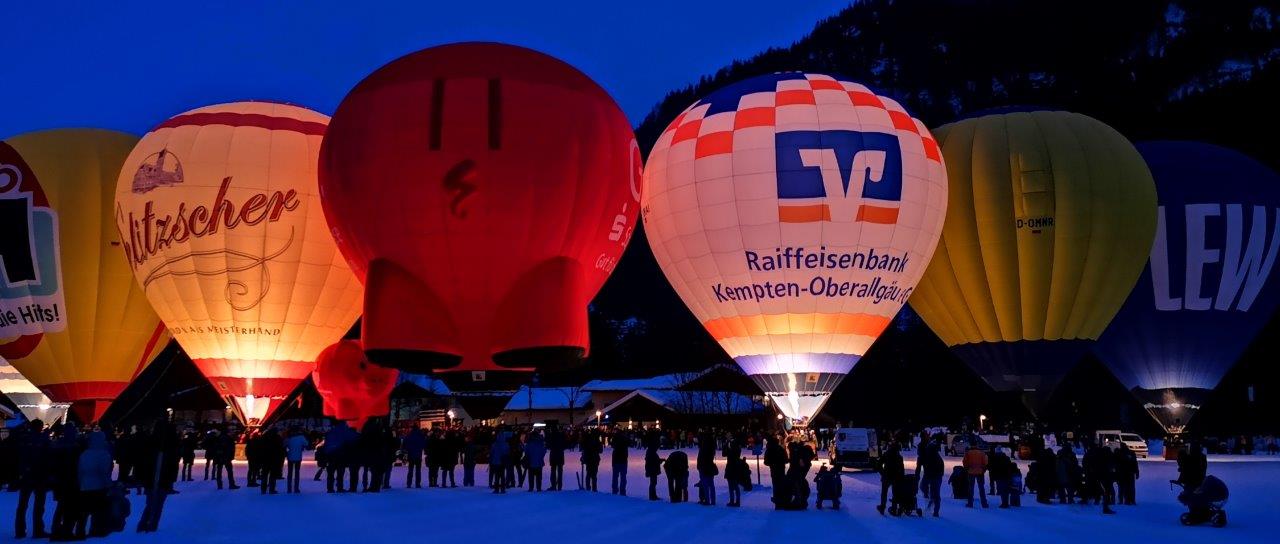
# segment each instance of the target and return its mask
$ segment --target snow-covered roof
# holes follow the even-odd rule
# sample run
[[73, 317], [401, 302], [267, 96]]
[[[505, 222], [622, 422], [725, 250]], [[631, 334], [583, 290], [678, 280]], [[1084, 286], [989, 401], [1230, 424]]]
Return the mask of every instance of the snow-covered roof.
[[641, 397], [676, 413], [687, 414], [747, 414], [763, 407], [749, 397], [731, 392], [685, 391], [640, 389], [632, 392], [603, 408], [602, 412], [607, 413], [637, 397]]
[[585, 391], [633, 391], [642, 389], [655, 390], [668, 390], [673, 389], [679, 385], [681, 381], [676, 374], [668, 374], [645, 378], [606, 380], [593, 380], [586, 383], [582, 388]]
[[420, 374], [413, 374], [401, 371], [397, 379], [397, 385], [406, 382], [412, 383], [420, 387], [424, 390], [440, 396], [448, 396], [452, 394], [450, 390], [444, 381]]
[[511, 398], [504, 409], [511, 411], [528, 410], [532, 400], [532, 409], [543, 410], [570, 409], [570, 399], [574, 398], [573, 409], [583, 408], [590, 402], [592, 397], [590, 392], [567, 387], [563, 388], [533, 388], [531, 399], [528, 386], [522, 386]]

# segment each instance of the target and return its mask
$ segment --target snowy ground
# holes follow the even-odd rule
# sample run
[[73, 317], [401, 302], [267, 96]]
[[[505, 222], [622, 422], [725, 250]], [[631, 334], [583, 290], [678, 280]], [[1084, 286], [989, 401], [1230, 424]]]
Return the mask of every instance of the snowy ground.
[[[574, 475], [566, 469], [566, 491], [534, 493], [514, 489], [504, 496], [492, 496], [485, 487], [449, 489], [403, 489], [404, 469], [397, 466], [393, 475], [393, 490], [379, 494], [325, 494], [322, 482], [312, 482], [314, 463], [304, 465], [303, 494], [264, 496], [251, 488], [217, 492], [212, 481], [179, 483], [179, 494], [168, 499], [159, 534], [143, 535], [127, 532], [109, 538], [121, 542], [352, 542], [449, 541], [511, 539], [515, 542], [700, 542], [787, 542], [840, 541], [908, 543], [912, 542], [1021, 543], [1084, 542], [1097, 537], [1109, 542], [1177, 542], [1188, 541], [1275, 542], [1280, 508], [1273, 495], [1280, 482], [1280, 458], [1210, 456], [1210, 473], [1224, 479], [1232, 489], [1227, 528], [1181, 527], [1177, 519], [1182, 510], [1167, 482], [1176, 476], [1175, 463], [1155, 460], [1142, 462], [1136, 507], [1120, 507], [1117, 515], [1104, 517], [1097, 506], [1041, 506], [1025, 496], [1022, 509], [965, 509], [963, 502], [944, 498], [940, 519], [882, 517], [875, 511], [879, 490], [876, 474], [846, 474], [841, 511], [773, 512], [767, 487], [743, 495], [744, 508], [725, 508], [727, 490], [722, 479], [716, 480], [720, 495], [716, 507], [648, 501], [641, 451], [633, 450], [629, 471], [629, 497], [610, 496], [608, 451], [600, 471], [600, 494], [577, 491]], [[17, 493], [0, 493], [0, 509], [8, 520], [16, 504]], [[130, 532], [142, 508], [141, 498], [135, 498]], [[577, 453], [569, 453], [571, 471], [578, 470]], [[483, 467], [477, 467], [477, 482], [487, 481]], [[236, 477], [243, 486], [243, 464], [239, 464]], [[0, 541], [10, 541], [12, 534], [7, 526]], [[665, 480], [660, 480], [660, 496], [666, 497]], [[949, 466], [959, 461], [948, 457]]]

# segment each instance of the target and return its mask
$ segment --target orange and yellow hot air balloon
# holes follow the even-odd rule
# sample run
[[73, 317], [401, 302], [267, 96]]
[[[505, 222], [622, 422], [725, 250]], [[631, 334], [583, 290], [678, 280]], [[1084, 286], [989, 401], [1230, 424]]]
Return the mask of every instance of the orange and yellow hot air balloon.
[[313, 369], [317, 354], [348, 332], [359, 315], [363, 289], [337, 250], [320, 205], [316, 169], [320, 143], [328, 122], [327, 116], [296, 106], [263, 102], [241, 102], [199, 108], [166, 120], [142, 138], [123, 165], [116, 190], [116, 222], [137, 281], [178, 342], [246, 424], [260, 425]]
[[164, 328], [131, 277], [128, 265], [115, 248], [120, 242], [112, 220], [112, 191], [119, 168], [138, 138], [124, 133], [90, 129], [60, 129], [25, 134], [0, 142], [0, 244], [0, 354], [54, 402], [72, 402], [72, 412], [83, 422], [98, 421], [114, 398], [151, 362], [169, 340]]

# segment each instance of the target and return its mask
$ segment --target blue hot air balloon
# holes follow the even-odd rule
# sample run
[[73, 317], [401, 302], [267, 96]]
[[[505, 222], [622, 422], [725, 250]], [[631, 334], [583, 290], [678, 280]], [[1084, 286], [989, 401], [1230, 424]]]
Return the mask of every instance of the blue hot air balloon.
[[1095, 353], [1144, 405], [1146, 409], [1169, 433], [1179, 433], [1273, 314], [1280, 299], [1280, 272], [1275, 265], [1280, 251], [1280, 175], [1255, 160], [1236, 151], [1204, 143], [1163, 141], [1137, 144], [1137, 148], [1147, 162], [1156, 183], [1159, 204], [1157, 231], [1146, 270], [1095, 348]]

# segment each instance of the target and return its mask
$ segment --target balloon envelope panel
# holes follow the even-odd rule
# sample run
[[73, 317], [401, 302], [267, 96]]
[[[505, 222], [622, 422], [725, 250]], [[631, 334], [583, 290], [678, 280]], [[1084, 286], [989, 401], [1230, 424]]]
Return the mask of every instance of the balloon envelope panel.
[[0, 357], [0, 393], [8, 397], [19, 409], [28, 421], [38, 419], [47, 424], [62, 420], [71, 405], [67, 403], [55, 403], [24, 377], [11, 365]]
[[436, 47], [410, 54], [373, 72], [346, 96], [335, 114], [321, 157], [321, 182], [325, 208], [342, 250], [367, 287], [362, 325], [362, 343], [374, 362], [420, 373], [434, 369], [465, 372], [567, 365], [582, 359], [588, 348], [586, 306], [616, 265], [630, 237], [638, 213], [640, 156], [628, 121], [607, 93], [582, 73], [557, 59], [524, 48], [492, 43], [465, 43]]
[[1060, 380], [1105, 328], [1136, 281], [1155, 230], [1155, 187], [1144, 161], [1127, 139], [1100, 121], [1078, 114], [1048, 110], [977, 116], [935, 130], [947, 163], [950, 192], [947, 218], [938, 250], [911, 300], [912, 307], [944, 342], [953, 347], [990, 385], [1001, 391], [1021, 391], [1032, 408], [1044, 402]]
[[219, 393], [230, 398], [247, 421], [267, 418], [282, 399], [311, 372], [316, 355], [347, 332], [358, 316], [362, 288], [337, 250], [320, 207], [316, 176], [316, 161], [328, 118], [301, 107], [263, 102], [241, 102], [204, 107], [175, 116], [157, 126], [136, 145], [118, 175], [116, 224], [125, 242], [122, 246], [137, 280], [166, 325]]
[[5, 233], [0, 242], [4, 273], [0, 283], [0, 354], [55, 402], [70, 402], [82, 422], [96, 421], [120, 392], [164, 347], [169, 337], [115, 248], [122, 242], [112, 220], [115, 177], [137, 138], [120, 132], [90, 129], [59, 129], [19, 135], [0, 143], [0, 219]]
[[643, 215], [650, 245], [669, 282], [714, 338], [773, 399], [787, 416], [802, 421], [814, 415], [905, 302], [933, 252], [946, 210], [946, 174], [937, 145], [927, 129], [893, 101], [854, 83], [824, 75], [793, 72], [761, 76], [726, 87], [693, 104], [673, 121], [655, 143], [644, 172]]
[[1201, 142], [1165, 141], [1140, 143], [1136, 146], [1152, 171], [1158, 191], [1158, 226], [1149, 259], [1136, 286], [1095, 348], [1096, 353], [1124, 385], [1135, 392], [1153, 416], [1170, 431], [1180, 430], [1275, 312], [1280, 296], [1274, 263], [1280, 250], [1280, 175], [1252, 158], [1232, 150]]

